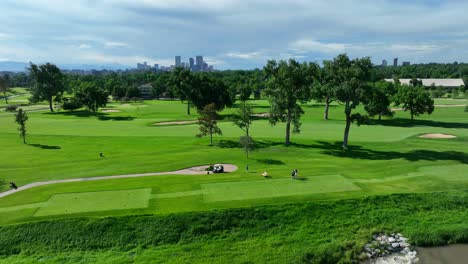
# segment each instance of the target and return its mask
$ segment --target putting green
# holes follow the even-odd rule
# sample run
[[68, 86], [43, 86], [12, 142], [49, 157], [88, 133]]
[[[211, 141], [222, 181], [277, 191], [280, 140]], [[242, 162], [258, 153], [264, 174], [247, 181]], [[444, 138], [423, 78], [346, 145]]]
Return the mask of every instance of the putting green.
[[326, 175], [322, 176], [310, 177], [302, 180], [282, 179], [266, 179], [249, 181], [217, 183], [201, 184], [205, 202], [215, 202], [237, 200], [242, 200], [286, 196], [304, 195], [311, 194], [335, 192], [341, 192], [362, 190], [351, 181], [340, 175]]
[[143, 208], [147, 208], [151, 194], [151, 188], [146, 188], [144, 189], [118, 190], [114, 191], [88, 192], [80, 193], [58, 194], [52, 196], [48, 201], [44, 203], [34, 216], [42, 216], [91, 212], [102, 211], [119, 210]]

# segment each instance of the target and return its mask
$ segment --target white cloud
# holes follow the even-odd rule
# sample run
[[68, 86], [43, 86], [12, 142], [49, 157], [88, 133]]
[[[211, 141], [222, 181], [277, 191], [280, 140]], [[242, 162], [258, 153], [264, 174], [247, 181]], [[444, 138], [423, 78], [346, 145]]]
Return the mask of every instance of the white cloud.
[[329, 43], [321, 42], [311, 39], [300, 39], [290, 44], [290, 49], [293, 51], [300, 53], [312, 52], [331, 53], [338, 53], [345, 52], [348, 47], [350, 46], [349, 44], [337, 43]]
[[392, 51], [399, 52], [431, 52], [435, 50], [441, 48], [437, 45], [429, 44], [392, 44], [388, 49]]
[[227, 53], [223, 55], [226, 57], [228, 57], [238, 59], [243, 59], [248, 60], [261, 57], [263, 53], [259, 52], [242, 53], [236, 52], [230, 52], [232, 53]]
[[108, 47], [124, 47], [128, 46], [128, 44], [121, 42], [105, 42], [104, 45]]
[[0, 39], [8, 39], [13, 37], [9, 34], [3, 33], [0, 32]]
[[87, 49], [91, 48], [91, 46], [87, 44], [81, 44], [77, 47], [80, 49]]

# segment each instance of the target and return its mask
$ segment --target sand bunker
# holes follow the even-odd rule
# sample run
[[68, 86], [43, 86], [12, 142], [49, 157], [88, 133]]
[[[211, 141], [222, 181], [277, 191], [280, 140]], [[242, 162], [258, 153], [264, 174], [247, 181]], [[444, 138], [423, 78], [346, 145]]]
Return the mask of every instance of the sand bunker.
[[122, 112], [120, 110], [112, 109], [103, 109], [102, 112], [107, 113], [111, 113]]
[[418, 137], [423, 138], [440, 139], [445, 139], [456, 138], [456, 136], [447, 134], [438, 133], [435, 133], [431, 134], [425, 134]]
[[189, 120], [191, 121], [175, 121], [159, 122], [154, 123], [152, 124], [157, 126], [161, 125], [179, 125], [190, 124], [194, 124], [198, 122], [199, 121], [193, 120]]
[[271, 115], [268, 113], [255, 113], [257, 114], [252, 114], [252, 116], [257, 117], [268, 117]]

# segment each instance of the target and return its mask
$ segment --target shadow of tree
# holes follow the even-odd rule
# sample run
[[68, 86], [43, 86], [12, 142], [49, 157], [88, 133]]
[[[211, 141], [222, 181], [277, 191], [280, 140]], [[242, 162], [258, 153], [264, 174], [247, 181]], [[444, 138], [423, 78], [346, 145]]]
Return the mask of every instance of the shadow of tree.
[[285, 163], [279, 160], [269, 159], [256, 159], [256, 161], [262, 164], [275, 165], [285, 165]]
[[27, 144], [30, 146], [39, 148], [44, 149], [51, 149], [49, 150], [56, 149], [54, 150], [58, 149], [62, 149], [61, 148], [60, 146], [53, 146], [38, 144]]
[[383, 160], [404, 159], [408, 161], [417, 161], [424, 160], [429, 161], [446, 160], [457, 161], [464, 164], [468, 164], [468, 154], [463, 152], [455, 151], [444, 151], [424, 150], [420, 149], [407, 152], [386, 151], [382, 151], [366, 149], [360, 146], [348, 146], [348, 150], [343, 150], [341, 146], [341, 142], [330, 143], [328, 142], [319, 141], [318, 144], [312, 146], [312, 147], [324, 150], [320, 153], [327, 155], [357, 159], [378, 160]]
[[[255, 140], [254, 138], [254, 148], [257, 149], [266, 148], [276, 146], [285, 146], [284, 142], [280, 141], [275, 141], [260, 139], [262, 140]], [[220, 140], [217, 145], [218, 147], [223, 148], [241, 148], [239, 141], [231, 140]], [[298, 143], [291, 142], [290, 146], [292, 146], [300, 148], [310, 148], [315, 146], [306, 144]]]
[[468, 123], [447, 122], [443, 122], [430, 120], [412, 120], [404, 118], [391, 118], [393, 119], [381, 120], [376, 120], [374, 119], [369, 121], [369, 125], [395, 126], [396, 127], [407, 127], [426, 126], [430, 127], [451, 128], [468, 128]]
[[135, 117], [131, 116], [119, 116], [109, 115], [108, 113], [96, 112], [96, 113], [84, 110], [80, 110], [82, 111], [70, 111], [50, 112], [44, 113], [42, 114], [49, 115], [56, 115], [69, 116], [82, 117], [80, 118], [89, 117], [96, 117], [99, 119], [97, 120], [106, 121], [110, 120], [117, 121], [130, 121], [135, 119]]

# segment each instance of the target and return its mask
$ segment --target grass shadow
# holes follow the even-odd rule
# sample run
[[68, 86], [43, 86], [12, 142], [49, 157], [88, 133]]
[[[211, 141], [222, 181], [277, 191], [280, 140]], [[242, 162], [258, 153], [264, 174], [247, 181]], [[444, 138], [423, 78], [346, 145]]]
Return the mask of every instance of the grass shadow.
[[86, 118], [93, 117], [97, 117], [98, 120], [105, 121], [113, 120], [114, 121], [131, 121], [135, 119], [135, 117], [129, 116], [119, 116], [109, 115], [108, 113], [96, 112], [96, 113], [89, 111], [83, 110], [79, 110], [81, 111], [70, 111], [50, 112], [44, 113], [42, 114], [49, 115], [54, 115], [71, 116], [83, 118], [88, 117]]
[[451, 128], [462, 128], [467, 129], [468, 127], [468, 123], [446, 122], [437, 121], [429, 120], [414, 120], [403, 118], [391, 118], [393, 119], [379, 120], [370, 120], [369, 123], [371, 125], [393, 126], [396, 127], [407, 127], [426, 126], [430, 127]]
[[306, 181], [309, 179], [306, 177], [298, 177], [294, 180]]
[[53, 146], [38, 144], [27, 144], [30, 146], [39, 148], [44, 149], [48, 149], [52, 150], [52, 149], [56, 150], [57, 149], [61, 149], [61, 147], [59, 146]]
[[[260, 139], [262, 140], [255, 140], [254, 138], [254, 149], [259, 149], [277, 146], [285, 146], [284, 142], [279, 141], [275, 141]], [[219, 140], [217, 146], [221, 148], [241, 148], [239, 141], [231, 140]], [[315, 145], [311, 145], [299, 143], [290, 142], [290, 146], [301, 148], [311, 148]]]
[[463, 152], [455, 151], [439, 151], [420, 149], [407, 152], [387, 151], [383, 151], [367, 149], [360, 146], [348, 146], [348, 150], [343, 150], [341, 146], [341, 142], [330, 143], [330, 142], [319, 141], [318, 143], [312, 147], [319, 149], [323, 149], [321, 153], [326, 155], [356, 159], [377, 160], [386, 160], [403, 159], [409, 161], [418, 161], [422, 160], [429, 161], [436, 161], [440, 160], [455, 161], [459, 162], [463, 164], [468, 164], [468, 154]]
[[279, 160], [269, 159], [256, 159], [257, 162], [262, 164], [273, 165], [285, 165], [285, 163]]

